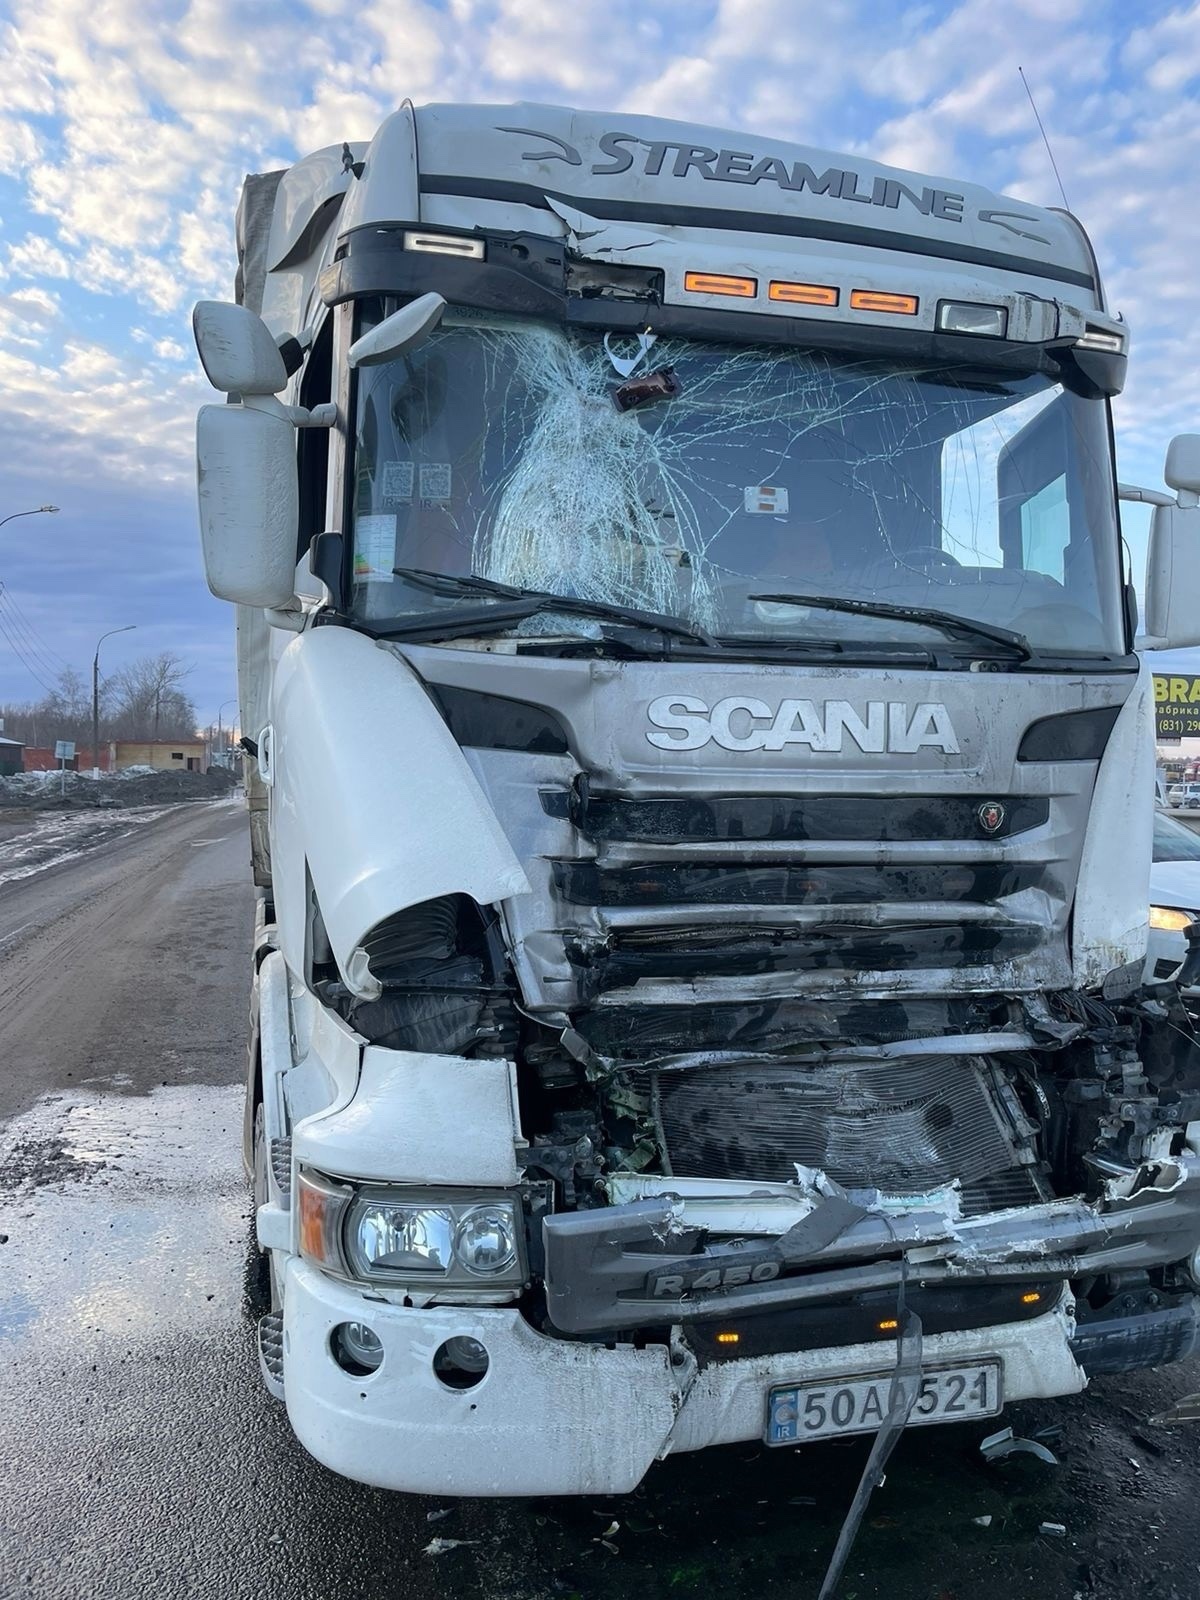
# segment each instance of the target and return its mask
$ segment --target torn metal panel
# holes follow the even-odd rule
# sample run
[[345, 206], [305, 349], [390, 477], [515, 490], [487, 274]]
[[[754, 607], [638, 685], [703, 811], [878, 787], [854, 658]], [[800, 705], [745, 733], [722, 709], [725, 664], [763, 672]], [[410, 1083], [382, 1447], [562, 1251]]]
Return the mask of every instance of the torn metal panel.
[[[664, 1198], [544, 1220], [548, 1309], [557, 1327], [577, 1333], [800, 1306], [900, 1285], [906, 1277], [906, 1256], [924, 1285], [1047, 1278], [1071, 1279], [1099, 1272], [1153, 1267], [1181, 1259], [1200, 1230], [1200, 1160], [1188, 1155], [1184, 1184], [1109, 1204], [1059, 1200], [956, 1221], [934, 1211], [891, 1217], [863, 1209], [857, 1219], [844, 1216], [838, 1198], [822, 1202], [838, 1209], [826, 1236], [792, 1232], [796, 1250], [788, 1250], [788, 1237], [750, 1244], [745, 1240], [698, 1242], [681, 1231], [687, 1210]], [[808, 1220], [819, 1218], [823, 1206], [815, 1206]]]

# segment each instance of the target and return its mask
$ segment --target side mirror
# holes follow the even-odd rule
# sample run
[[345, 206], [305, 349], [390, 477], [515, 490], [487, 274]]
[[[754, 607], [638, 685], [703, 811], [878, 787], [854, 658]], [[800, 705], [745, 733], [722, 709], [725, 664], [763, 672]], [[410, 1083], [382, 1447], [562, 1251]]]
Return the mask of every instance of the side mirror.
[[193, 313], [193, 332], [198, 352], [207, 377], [214, 387], [222, 393], [254, 396], [277, 395], [287, 386], [288, 372], [283, 356], [265, 323], [246, 307], [226, 302], [202, 301], [195, 306]]
[[438, 325], [446, 308], [446, 300], [436, 293], [426, 293], [407, 304], [356, 340], [348, 350], [348, 363], [351, 369], [381, 364], [404, 355], [421, 344]]
[[274, 411], [233, 405], [208, 405], [200, 409], [197, 421], [197, 449], [199, 520], [206, 575], [210, 590], [220, 599], [254, 607], [283, 607], [295, 591], [299, 505], [294, 426], [281, 406]]
[[1184, 507], [1195, 506], [1200, 498], [1200, 434], [1177, 435], [1168, 446], [1164, 471], [1164, 479], [1169, 486], [1179, 492], [1179, 504]]

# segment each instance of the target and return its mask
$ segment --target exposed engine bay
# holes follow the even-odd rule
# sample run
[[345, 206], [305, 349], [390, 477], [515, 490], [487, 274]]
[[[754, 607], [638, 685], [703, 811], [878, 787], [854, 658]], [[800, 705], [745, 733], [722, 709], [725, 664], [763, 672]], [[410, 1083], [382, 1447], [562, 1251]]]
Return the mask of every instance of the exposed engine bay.
[[540, 1209], [549, 1211], [546, 1293], [532, 1292], [525, 1312], [543, 1328], [578, 1337], [603, 1337], [619, 1327], [651, 1339], [682, 1318], [695, 1348], [710, 1360], [726, 1355], [712, 1340], [715, 1316], [743, 1318], [737, 1353], [828, 1341], [834, 1328], [882, 1338], [902, 1283], [931, 1331], [1037, 1314], [1072, 1283], [1081, 1330], [1156, 1313], [1157, 1360], [1185, 1353], [1196, 1333], [1191, 1270], [1180, 1260], [1197, 1204], [1200, 1174], [1182, 1153], [1185, 1125], [1200, 1120], [1200, 1054], [1192, 1020], [1171, 985], [1109, 1004], [1078, 993], [982, 1000], [859, 1001], [848, 1008], [784, 1000], [680, 1010], [681, 1034], [670, 1040], [665, 1014], [640, 1038], [632, 1017], [592, 1044], [577, 1027], [543, 1023], [524, 1009], [497, 914], [457, 895], [415, 906], [376, 928], [367, 947], [377, 998], [354, 998], [327, 965], [317, 990], [365, 1038], [393, 1049], [515, 1060], [525, 1136], [524, 1175]]

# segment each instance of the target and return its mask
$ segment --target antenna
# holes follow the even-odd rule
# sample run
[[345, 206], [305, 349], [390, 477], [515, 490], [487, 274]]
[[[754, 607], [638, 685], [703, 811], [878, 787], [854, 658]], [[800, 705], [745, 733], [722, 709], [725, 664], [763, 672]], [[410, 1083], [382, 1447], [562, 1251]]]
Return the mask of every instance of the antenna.
[[1071, 212], [1071, 208], [1047, 134], [1022, 67], [1018, 66], [1018, 70], [1027, 94], [1056, 179], [1067, 211]]

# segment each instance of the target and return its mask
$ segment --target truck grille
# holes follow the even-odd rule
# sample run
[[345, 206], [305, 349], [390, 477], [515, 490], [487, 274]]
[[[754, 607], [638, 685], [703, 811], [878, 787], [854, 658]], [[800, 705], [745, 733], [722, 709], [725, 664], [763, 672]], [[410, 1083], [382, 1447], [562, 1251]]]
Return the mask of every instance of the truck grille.
[[614, 991], [646, 992], [646, 985], [826, 972], [921, 972], [986, 966], [1016, 960], [1045, 942], [1060, 891], [1052, 841], [1021, 838], [1049, 821], [1049, 800], [1041, 797], [760, 795], [637, 799], [598, 794], [582, 779], [569, 791], [542, 791], [543, 809], [570, 822], [595, 854], [549, 862], [550, 886], [560, 909], [564, 948], [585, 1002]]

